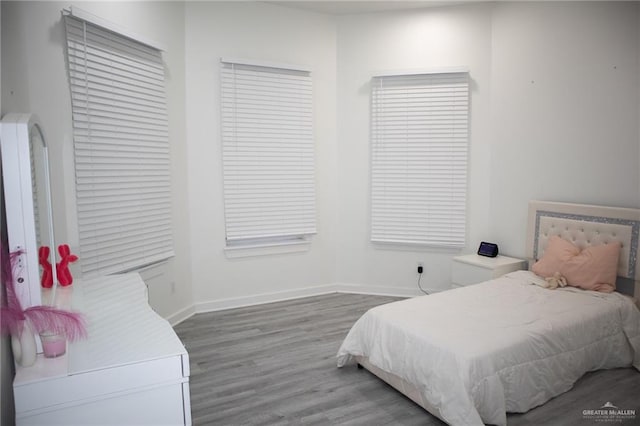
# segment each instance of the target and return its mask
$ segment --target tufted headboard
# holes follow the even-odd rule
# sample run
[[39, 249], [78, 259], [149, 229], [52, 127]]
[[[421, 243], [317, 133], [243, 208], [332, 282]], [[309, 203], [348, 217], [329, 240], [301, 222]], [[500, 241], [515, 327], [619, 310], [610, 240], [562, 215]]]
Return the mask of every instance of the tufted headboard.
[[557, 235], [571, 242], [580, 248], [618, 241], [622, 244], [619, 260], [617, 288], [621, 293], [640, 295], [640, 267], [638, 254], [640, 233], [640, 209], [610, 207], [576, 204], [538, 201], [530, 201], [528, 223], [526, 256], [532, 260], [538, 260], [544, 252], [549, 237]]

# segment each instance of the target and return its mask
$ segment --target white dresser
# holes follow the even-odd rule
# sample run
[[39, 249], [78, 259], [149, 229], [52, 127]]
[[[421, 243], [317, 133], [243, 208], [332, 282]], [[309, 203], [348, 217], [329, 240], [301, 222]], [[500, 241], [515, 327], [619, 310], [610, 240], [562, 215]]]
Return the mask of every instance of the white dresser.
[[39, 354], [35, 365], [27, 368], [18, 367], [13, 382], [17, 425], [191, 425], [189, 382], [189, 360], [186, 350], [168, 322], [156, 314], [147, 303], [147, 288], [138, 273], [101, 277], [74, 283], [73, 288], [60, 290], [59, 297], [68, 298], [73, 310], [83, 312], [88, 319], [89, 339], [68, 345], [66, 354], [58, 358], [48, 359]]
[[452, 270], [452, 285], [454, 288], [478, 283], [496, 278], [513, 271], [526, 269], [527, 262], [525, 260], [498, 255], [497, 257], [492, 258], [475, 254], [453, 257]]

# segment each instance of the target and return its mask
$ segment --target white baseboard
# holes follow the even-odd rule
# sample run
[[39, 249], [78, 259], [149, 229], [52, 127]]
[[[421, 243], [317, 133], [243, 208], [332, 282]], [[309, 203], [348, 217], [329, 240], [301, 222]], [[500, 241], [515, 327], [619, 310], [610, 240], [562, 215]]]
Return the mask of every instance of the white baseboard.
[[362, 294], [386, 296], [399, 297], [413, 297], [425, 294], [416, 288], [402, 288], [379, 286], [372, 286], [359, 284], [341, 283], [334, 284], [336, 290], [334, 291], [341, 293], [349, 293]]
[[202, 313], [242, 307], [282, 301], [325, 294], [337, 292], [334, 284], [295, 289], [277, 292], [231, 298], [222, 299], [205, 302], [195, 303], [195, 313]]
[[184, 308], [173, 314], [165, 318], [172, 326], [174, 326], [191, 317], [196, 313], [195, 309], [195, 305], [191, 305], [185, 308]]
[[[335, 283], [323, 285], [262, 294], [222, 299], [196, 303], [173, 314], [166, 319], [173, 325], [175, 325], [198, 313], [210, 312], [269, 303], [314, 296], [333, 293], [348, 293], [376, 295], [398, 297], [413, 297], [423, 295], [418, 288], [402, 288], [346, 283]], [[441, 291], [441, 289], [427, 289], [431, 292]]]

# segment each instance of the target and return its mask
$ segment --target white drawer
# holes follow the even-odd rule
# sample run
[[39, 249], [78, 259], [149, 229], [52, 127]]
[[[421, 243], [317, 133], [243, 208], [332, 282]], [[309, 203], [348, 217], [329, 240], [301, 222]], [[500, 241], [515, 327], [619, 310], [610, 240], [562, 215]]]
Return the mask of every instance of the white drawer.
[[482, 268], [474, 265], [463, 263], [455, 262], [452, 271], [452, 283], [463, 286], [474, 284], [492, 279], [493, 278], [493, 270]]
[[470, 285], [500, 277], [506, 273], [522, 269], [526, 269], [526, 262], [521, 259], [499, 256], [491, 258], [475, 255], [464, 255], [453, 258], [451, 277], [452, 283], [455, 287]]
[[63, 404], [79, 404], [83, 401], [121, 392], [129, 392], [137, 388], [143, 388], [173, 382], [188, 381], [188, 377], [183, 376], [182, 356], [177, 356], [92, 371], [18, 385], [14, 385], [14, 390], [16, 414], [34, 410], [44, 410]]
[[104, 395], [97, 399], [91, 398], [85, 400], [80, 404], [61, 404], [53, 409], [32, 411], [25, 413], [16, 413], [16, 422], [17, 426], [36, 425], [62, 425], [66, 426], [111, 425], [178, 425], [191, 424], [184, 417], [183, 386], [180, 382], [161, 386], [139, 389], [134, 392], [122, 392], [115, 394]]

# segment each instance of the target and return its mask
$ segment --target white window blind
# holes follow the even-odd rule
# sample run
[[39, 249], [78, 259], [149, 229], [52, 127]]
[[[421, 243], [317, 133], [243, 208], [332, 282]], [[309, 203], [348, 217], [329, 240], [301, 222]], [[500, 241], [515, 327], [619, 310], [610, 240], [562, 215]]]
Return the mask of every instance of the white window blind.
[[374, 77], [372, 81], [371, 131], [372, 147], [372, 207], [371, 240], [378, 242], [420, 244], [439, 246], [459, 247], [465, 245], [469, 100], [468, 74], [464, 72]]
[[305, 71], [228, 62], [223, 60], [221, 64], [223, 176], [227, 246], [272, 243], [290, 239], [303, 238], [316, 232], [314, 151], [312, 103], [312, 83], [310, 73]]
[[130, 270], [168, 258], [173, 255], [171, 206], [170, 155], [163, 61], [159, 50], [71, 16], [65, 16], [67, 43], [68, 67], [72, 104], [77, 205], [81, 268], [84, 275], [117, 273]]

